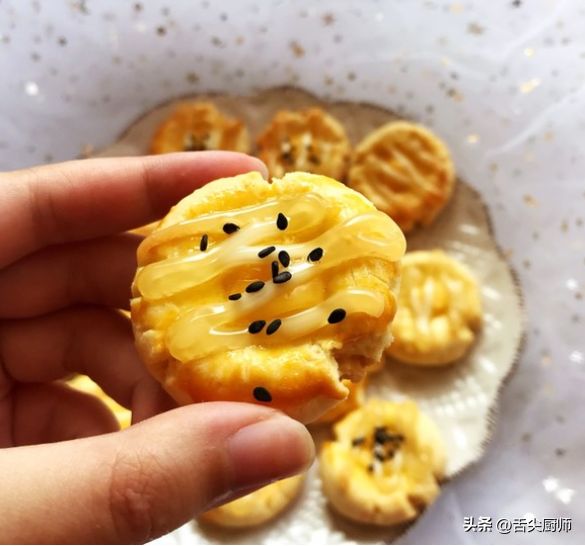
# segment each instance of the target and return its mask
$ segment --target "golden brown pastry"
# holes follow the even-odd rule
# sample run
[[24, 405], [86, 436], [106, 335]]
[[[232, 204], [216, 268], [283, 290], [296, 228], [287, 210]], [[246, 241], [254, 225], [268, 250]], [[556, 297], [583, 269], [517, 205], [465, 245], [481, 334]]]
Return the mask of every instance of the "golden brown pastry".
[[390, 341], [389, 325], [395, 313], [395, 293], [399, 276], [398, 263], [405, 250], [405, 238], [394, 222], [358, 193], [327, 177], [296, 172], [268, 182], [256, 172], [214, 181], [178, 203], [138, 250], [138, 270], [133, 283], [132, 318], [138, 350], [151, 372], [180, 404], [223, 399], [268, 404], [304, 422], [312, 421], [349, 394], [341, 379], [360, 380], [367, 365], [378, 360]]
[[120, 405], [103, 391], [95, 382], [85, 375], [77, 375], [65, 382], [70, 386], [80, 391], [97, 397], [110, 409], [118, 421], [121, 428], [127, 428], [131, 423], [132, 414], [130, 410]]
[[184, 151], [222, 150], [237, 151], [247, 153], [250, 147], [248, 130], [244, 124], [239, 120], [227, 117], [223, 114], [210, 102], [195, 102], [191, 101], [178, 104], [171, 115], [158, 127], [151, 143], [151, 153], [156, 154]]
[[288, 172], [303, 171], [324, 175], [342, 181], [346, 176], [350, 154], [350, 144], [344, 129], [340, 122], [332, 116], [319, 108], [311, 108], [299, 111], [279, 111], [264, 130], [257, 140], [258, 156], [267, 166], [272, 176], [280, 177]]
[[271, 484], [240, 498], [206, 512], [199, 517], [200, 521], [228, 528], [245, 528], [261, 525], [280, 515], [292, 502], [298, 495], [301, 490], [305, 475], [297, 475]]
[[405, 233], [419, 225], [423, 226], [430, 225], [452, 195], [455, 180], [453, 164], [448, 150], [444, 143], [428, 129], [412, 123], [400, 121], [388, 123], [366, 136], [355, 149], [348, 179], [348, 185], [368, 197], [378, 209], [384, 211], [394, 219]]
[[347, 398], [334, 406], [315, 421], [315, 424], [327, 424], [335, 422], [348, 413], [360, 407], [364, 403], [365, 395], [365, 389], [367, 381], [367, 377], [365, 377], [357, 383], [352, 382], [348, 380], [343, 380], [344, 385], [348, 388], [349, 392]]
[[430, 366], [449, 364], [462, 357], [471, 346], [482, 324], [482, 308], [479, 287], [473, 275], [466, 266], [439, 250], [408, 252], [402, 262], [402, 276], [398, 310], [392, 325], [394, 341], [387, 351], [389, 355], [405, 363]]
[[445, 451], [439, 431], [431, 420], [420, 412], [413, 401], [395, 402], [379, 400], [370, 400], [361, 408], [350, 413], [334, 427], [336, 441], [325, 443], [322, 449], [319, 466], [323, 489], [328, 500], [335, 509], [346, 517], [359, 522], [378, 525], [396, 525], [416, 518], [424, 508], [433, 502], [440, 492], [438, 481], [443, 477], [445, 466]]

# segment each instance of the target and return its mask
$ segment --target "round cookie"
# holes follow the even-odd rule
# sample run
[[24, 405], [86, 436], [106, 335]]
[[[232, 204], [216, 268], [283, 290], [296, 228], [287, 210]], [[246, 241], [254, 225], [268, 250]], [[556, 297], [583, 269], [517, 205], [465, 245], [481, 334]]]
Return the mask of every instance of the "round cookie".
[[171, 114], [158, 128], [151, 142], [150, 152], [156, 154], [185, 151], [220, 150], [236, 151], [248, 153], [250, 147], [248, 130], [240, 120], [230, 118], [221, 113], [211, 102], [184, 102], [178, 104]]
[[179, 403], [225, 400], [259, 403], [277, 408], [303, 422], [311, 422], [349, 394], [342, 379], [360, 380], [367, 366], [379, 359], [390, 340], [389, 326], [395, 312], [395, 294], [399, 277], [399, 261], [405, 250], [404, 236], [394, 222], [358, 193], [327, 177], [296, 172], [268, 182], [256, 172], [214, 181], [179, 202], [138, 248], [138, 269], [133, 283], [132, 318], [138, 350], [151, 373]]
[[324, 175], [341, 181], [346, 177], [351, 148], [349, 141], [344, 129], [340, 122], [320, 108], [311, 108], [300, 111], [279, 111], [257, 139], [258, 157], [264, 161], [272, 176], [282, 177], [286, 172], [303, 171]]
[[391, 328], [394, 339], [392, 345], [387, 349], [387, 354], [400, 361], [410, 364], [432, 366], [449, 364], [462, 357], [471, 346], [482, 324], [482, 305], [478, 284], [473, 275], [466, 266], [439, 250], [410, 252], [406, 254], [402, 261], [401, 286], [398, 309]]
[[335, 509], [348, 518], [359, 522], [384, 526], [402, 523], [416, 518], [424, 508], [433, 502], [440, 492], [439, 480], [443, 477], [445, 466], [445, 453], [440, 433], [432, 421], [418, 410], [414, 401], [395, 402], [379, 400], [370, 400], [361, 408], [350, 413], [334, 427], [335, 441], [325, 443], [321, 451], [319, 468], [324, 492], [328, 500]]
[[271, 484], [233, 501], [203, 513], [198, 519], [203, 522], [229, 528], [246, 528], [261, 525], [275, 518], [285, 510], [299, 494], [304, 480], [304, 475], [297, 475]]
[[455, 180], [453, 164], [447, 147], [437, 136], [424, 127], [409, 122], [390, 122], [371, 133], [362, 140], [355, 149], [348, 177], [348, 185], [368, 197], [378, 208], [392, 217], [405, 233], [419, 225], [424, 226], [431, 224], [452, 195]]

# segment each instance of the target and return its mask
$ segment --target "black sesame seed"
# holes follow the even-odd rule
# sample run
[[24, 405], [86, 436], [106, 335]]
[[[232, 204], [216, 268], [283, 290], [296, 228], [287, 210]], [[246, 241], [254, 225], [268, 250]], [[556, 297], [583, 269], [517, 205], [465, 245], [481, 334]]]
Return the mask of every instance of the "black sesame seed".
[[263, 249], [259, 252], [258, 253], [258, 257], [260, 258], [264, 258], [268, 256], [277, 249], [273, 246], [270, 246]]
[[260, 290], [264, 287], [265, 283], [262, 281], [254, 281], [247, 286], [245, 290], [248, 293], [252, 293], [256, 292]]
[[374, 465], [373, 464], [369, 464], [367, 467], [367, 471], [370, 473], [372, 473], [374, 469]]
[[272, 261], [271, 266], [271, 273], [273, 278], [277, 276], [279, 273], [279, 266], [278, 261]]
[[208, 235], [206, 234], [204, 234], [201, 239], [200, 244], [200, 250], [202, 251], [206, 251], [208, 246]]
[[273, 277], [273, 281], [275, 284], [279, 284], [284, 283], [288, 281], [292, 278], [292, 274], [288, 271], [284, 271]]
[[260, 333], [266, 324], [266, 321], [262, 320], [258, 320], [253, 322], [248, 326], [248, 329], [249, 333], [254, 334]]
[[377, 452], [375, 452], [374, 455], [375, 458], [380, 461], [383, 462], [385, 459], [386, 458], [384, 454]]
[[266, 330], [266, 335], [271, 335], [277, 331], [280, 327], [282, 323], [283, 322], [279, 319], [274, 319], [268, 326]]
[[377, 444], [383, 444], [393, 439], [393, 435], [389, 434], [386, 430], [386, 427], [381, 426], [383, 427], [376, 427], [374, 431], [374, 439]]
[[365, 442], [365, 438], [363, 437], [357, 437], [352, 440], [352, 446], [355, 447], [356, 447], [363, 444]]
[[226, 234], [230, 234], [235, 232], [239, 230], [241, 228], [240, 227], [233, 223], [227, 223], [223, 225], [223, 230]]
[[308, 261], [313, 262], [320, 261], [323, 256], [324, 251], [321, 247], [317, 247], [310, 252], [308, 256]]
[[339, 323], [339, 322], [343, 321], [346, 316], [346, 312], [345, 310], [341, 308], [337, 308], [331, 312], [328, 318], [328, 322], [331, 324]]
[[239, 300], [241, 297], [242, 296], [241, 293], [235, 293], [228, 296], [228, 298], [229, 300], [234, 301]]
[[393, 459], [395, 455], [395, 451], [389, 451], [386, 456], [387, 459]]
[[263, 387], [255, 387], [253, 390], [253, 395], [256, 400], [263, 402], [270, 402], [272, 401], [272, 397], [269, 391]]
[[276, 224], [279, 230], [285, 230], [288, 226], [288, 220], [286, 216], [282, 213], [278, 213]]
[[283, 267], [288, 267], [290, 263], [290, 255], [285, 251], [283, 250], [279, 252], [278, 256], [279, 260]]

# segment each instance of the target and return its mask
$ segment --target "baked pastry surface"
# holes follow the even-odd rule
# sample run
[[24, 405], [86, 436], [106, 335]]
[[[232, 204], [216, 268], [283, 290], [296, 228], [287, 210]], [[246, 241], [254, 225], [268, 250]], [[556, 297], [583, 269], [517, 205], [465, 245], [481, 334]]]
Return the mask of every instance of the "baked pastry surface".
[[150, 152], [156, 154], [184, 151], [222, 150], [237, 151], [247, 153], [250, 148], [249, 135], [246, 126], [239, 120], [228, 117], [221, 113], [212, 102], [204, 102], [191, 101], [179, 103], [168, 118], [157, 129], [151, 143]]
[[257, 139], [258, 157], [264, 161], [272, 176], [281, 177], [287, 172], [302, 171], [324, 175], [341, 181], [346, 177], [350, 152], [350, 144], [344, 128], [340, 122], [330, 114], [319, 108], [313, 107], [298, 111], [280, 110], [274, 117]]
[[432, 222], [448, 201], [452, 193], [455, 181], [453, 164], [448, 150], [444, 143], [429, 130], [419, 125], [402, 121], [388, 123], [366, 136], [355, 148], [348, 178], [348, 185], [362, 193], [372, 201], [378, 209], [384, 211], [393, 218], [405, 233], [419, 225], [426, 226]]
[[245, 528], [261, 525], [273, 519], [282, 513], [300, 493], [304, 479], [304, 475], [297, 475], [273, 483], [240, 498], [206, 512], [199, 516], [199, 520], [208, 523], [227, 528]]
[[440, 489], [438, 482], [443, 477], [445, 466], [445, 453], [440, 433], [432, 421], [418, 410], [417, 405], [412, 401], [395, 402], [371, 399], [361, 408], [350, 413], [334, 427], [335, 441], [325, 443], [321, 452], [319, 465], [323, 489], [328, 500], [337, 511], [352, 520], [375, 525], [392, 525], [402, 523], [413, 519], [438, 496]]
[[408, 252], [402, 260], [402, 271], [398, 310], [392, 325], [393, 343], [386, 352], [391, 356], [405, 363], [432, 366], [452, 363], [463, 356], [473, 343], [482, 323], [482, 307], [479, 286], [470, 270], [463, 264], [439, 250]]
[[365, 391], [367, 380], [367, 376], [360, 381], [356, 383], [347, 380], [343, 380], [344, 385], [348, 388], [349, 393], [346, 399], [340, 402], [331, 408], [324, 414], [315, 421], [315, 424], [327, 424], [336, 422], [345, 415], [363, 405], [365, 398]]
[[259, 173], [250, 173], [210, 183], [178, 203], [138, 249], [138, 268], [133, 284], [132, 317], [137, 347], [150, 372], [179, 403], [224, 400], [252, 402], [273, 406], [306, 423], [316, 418], [349, 394], [341, 379], [361, 380], [367, 366], [378, 360], [390, 342], [389, 326], [396, 309], [395, 294], [399, 277], [399, 261], [405, 250], [404, 235], [390, 218], [379, 211], [362, 195], [327, 177], [295, 172], [267, 183]]

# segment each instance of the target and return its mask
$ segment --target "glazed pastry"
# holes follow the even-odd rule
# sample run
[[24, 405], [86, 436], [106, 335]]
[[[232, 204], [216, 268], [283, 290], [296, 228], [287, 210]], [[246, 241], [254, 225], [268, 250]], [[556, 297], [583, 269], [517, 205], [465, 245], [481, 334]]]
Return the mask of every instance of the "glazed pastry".
[[184, 102], [178, 104], [171, 115], [159, 126], [151, 143], [151, 153], [156, 154], [184, 151], [222, 150], [237, 151], [247, 153], [250, 147], [248, 131], [244, 124], [239, 120], [227, 117], [218, 110], [211, 102]]
[[418, 225], [425, 226], [431, 223], [449, 200], [454, 186], [454, 169], [449, 151], [443, 142], [426, 128], [407, 122], [391, 122], [374, 131], [361, 141], [355, 150], [348, 178], [349, 186], [362, 193], [371, 200], [378, 209], [384, 211], [394, 219], [405, 233], [411, 230]]
[[131, 423], [131, 419], [132, 415], [131, 411], [120, 405], [103, 391], [95, 382], [85, 375], [77, 375], [65, 382], [70, 386], [87, 394], [95, 396], [101, 400], [112, 412], [118, 421], [121, 428], [127, 428]]
[[299, 494], [304, 480], [304, 475], [297, 475], [271, 484], [240, 498], [211, 510], [201, 515], [198, 520], [207, 523], [211, 523], [218, 526], [232, 528], [244, 528], [257, 526], [272, 520], [283, 512]]
[[354, 383], [348, 380], [343, 380], [344, 385], [348, 388], [349, 392], [347, 398], [334, 406], [315, 421], [315, 424], [327, 424], [335, 422], [348, 413], [360, 407], [364, 402], [365, 386], [366, 388], [367, 377], [364, 377], [360, 382]]
[[179, 403], [224, 400], [260, 403], [277, 408], [303, 422], [311, 422], [349, 394], [341, 379], [360, 380], [367, 366], [379, 359], [390, 341], [389, 325], [395, 313], [395, 294], [399, 277], [399, 261], [405, 250], [405, 238], [395, 223], [360, 194], [331, 179], [305, 173], [292, 173], [268, 183], [255, 172], [212, 182], [181, 201], [138, 248], [138, 269], [133, 283], [132, 318], [138, 350], [151, 373]]
[[482, 308], [479, 287], [473, 275], [466, 266], [439, 250], [407, 253], [402, 262], [402, 277], [398, 311], [392, 325], [394, 340], [387, 353], [396, 359], [406, 363], [431, 366], [449, 364], [462, 357], [471, 346], [482, 324]]
[[414, 519], [438, 496], [440, 489], [439, 483], [445, 472], [445, 453], [440, 433], [433, 422], [418, 410], [417, 405], [412, 401], [394, 402], [379, 400], [369, 400], [366, 405], [348, 415], [334, 427], [336, 441], [324, 443], [319, 464], [323, 490], [328, 500], [337, 511], [352, 520], [375, 525], [394, 525]]
[[340, 122], [332, 116], [319, 108], [311, 108], [300, 111], [279, 111], [274, 117], [257, 140], [258, 156], [267, 166], [272, 176], [280, 177], [288, 172], [303, 171], [324, 175], [342, 181], [346, 176], [350, 152], [350, 144], [344, 129]]

